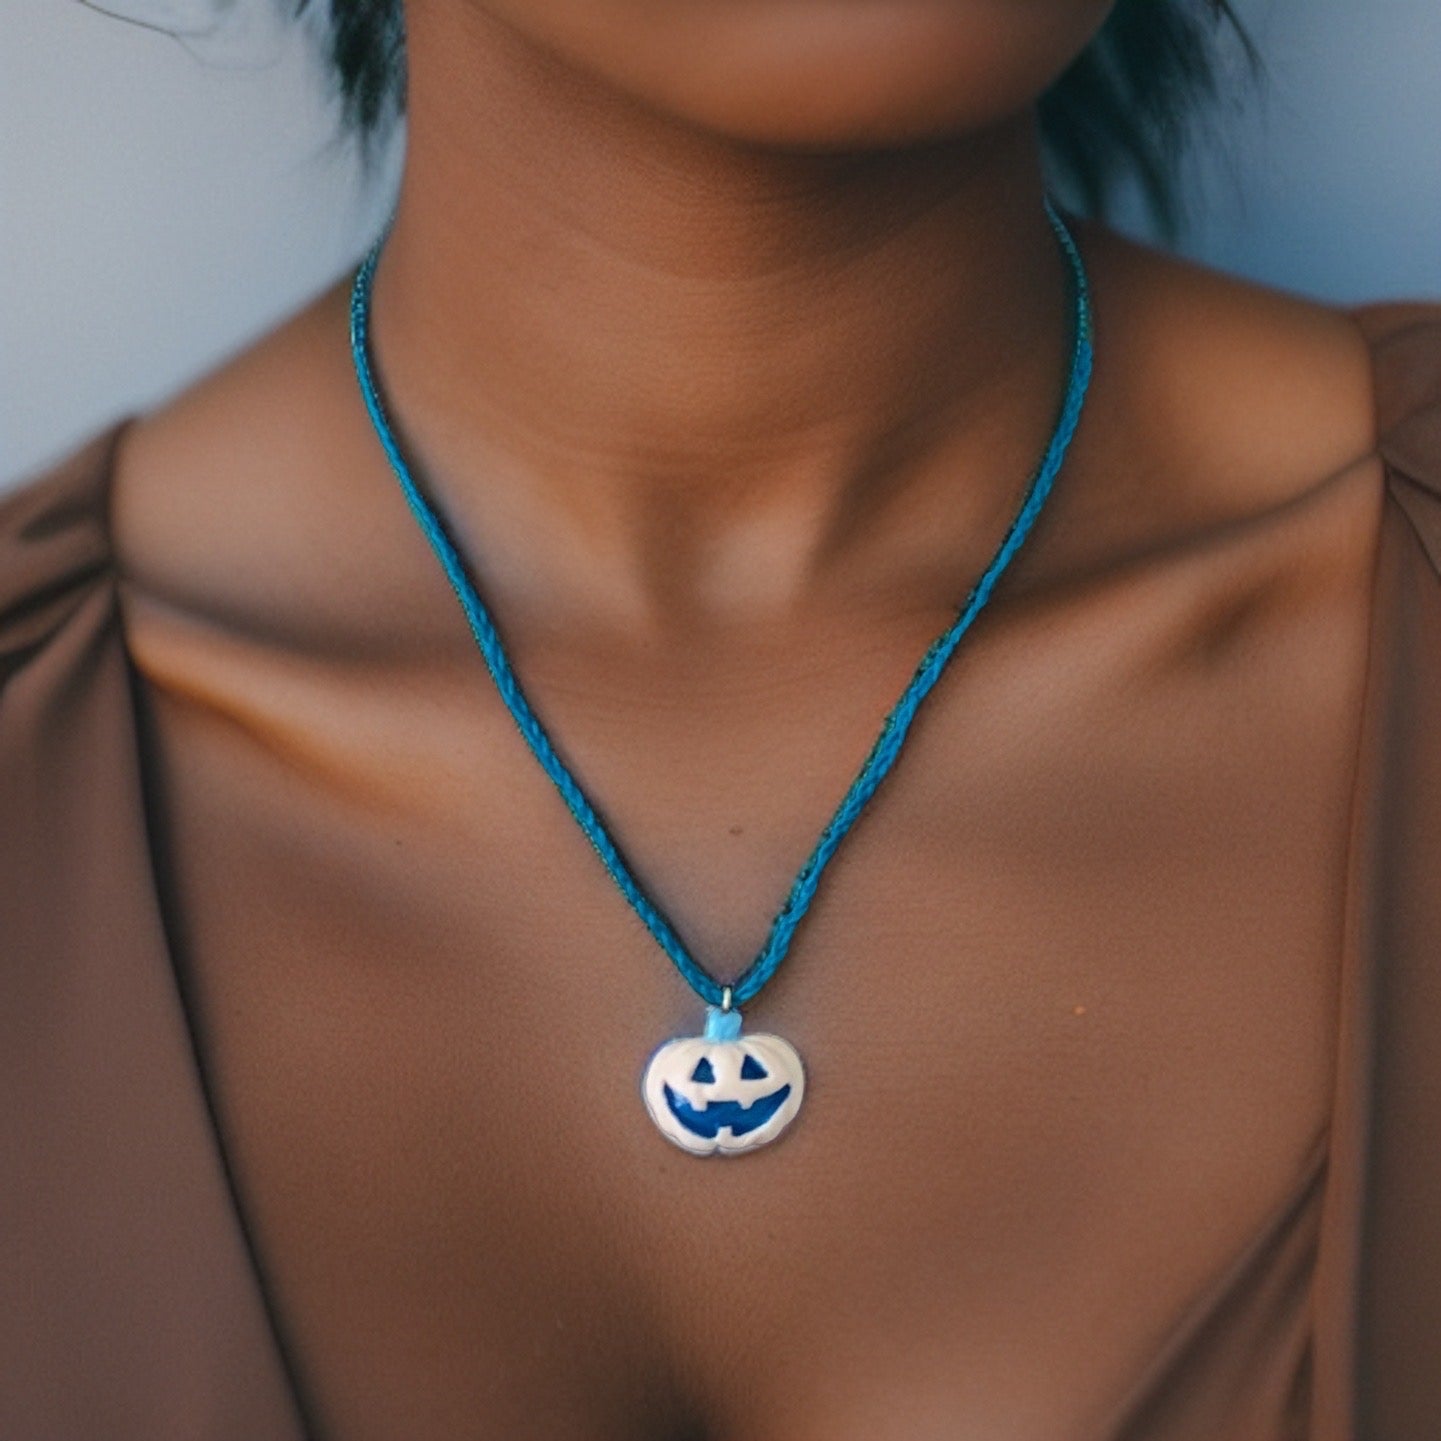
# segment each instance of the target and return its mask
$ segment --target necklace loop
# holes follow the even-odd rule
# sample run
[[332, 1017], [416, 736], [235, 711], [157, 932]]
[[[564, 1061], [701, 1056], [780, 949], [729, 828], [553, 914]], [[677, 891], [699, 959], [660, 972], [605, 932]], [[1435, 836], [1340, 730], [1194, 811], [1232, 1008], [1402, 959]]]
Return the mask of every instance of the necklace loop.
[[402, 488], [413, 515], [444, 569], [494, 682], [521, 733], [600, 858], [609, 875], [687, 983], [708, 1004], [726, 1011], [749, 1002], [778, 970], [811, 903], [825, 867], [898, 758], [912, 720], [1034, 524], [1060, 470], [1077, 427], [1091, 380], [1093, 356], [1089, 283], [1082, 258], [1066, 224], [1047, 195], [1043, 205], [1072, 276], [1073, 325], [1070, 373], [1054, 431], [1002, 542], [954, 621], [929, 647], [901, 697], [885, 719], [867, 758], [795, 879], [759, 954], [732, 986], [721, 986], [693, 957], [672, 923], [643, 889], [589, 797], [563, 761], [520, 686], [495, 625], [446, 526], [413, 477], [399, 447], [376, 386], [367, 338], [373, 272], [394, 219], [393, 213], [355, 273], [349, 315], [351, 347], [359, 387], [377, 437]]

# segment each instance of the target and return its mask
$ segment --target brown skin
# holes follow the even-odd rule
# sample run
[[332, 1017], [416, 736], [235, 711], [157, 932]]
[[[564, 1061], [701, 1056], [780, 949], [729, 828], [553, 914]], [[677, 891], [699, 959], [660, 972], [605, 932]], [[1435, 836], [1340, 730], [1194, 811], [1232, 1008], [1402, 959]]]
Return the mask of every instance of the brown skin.
[[[240, 1194], [311, 1408], [329, 1438], [780, 1438], [1061, 1436], [1059, 1417], [1108, 1413], [1175, 1313], [1275, 1206], [1324, 1117], [1331, 1060], [1327, 1027], [1334, 904], [1377, 489], [1367, 353], [1347, 316], [1167, 259], [1085, 224], [1100, 336], [1093, 399], [1056, 497], [885, 791], [836, 862], [790, 961], [753, 1017], [797, 1041], [813, 1067], [811, 1107], [780, 1146], [736, 1162], [699, 1163], [665, 1147], [641, 1114], [635, 1081], [649, 1047], [694, 1025], [699, 1007], [638, 927], [517, 738], [371, 435], [348, 363], [344, 284], [128, 432], [113, 503], [129, 640], [144, 686], [177, 949]], [[1031, 103], [1104, 18], [1095, 1], [412, 0], [410, 146], [398, 221], [376, 281], [373, 345], [405, 443], [476, 565], [527, 689], [654, 894], [718, 976], [739, 972], [915, 662], [994, 550], [1053, 421], [1067, 354], [1064, 273], [1043, 214]], [[1137, 896], [1169, 896], [1164, 967], [1099, 981], [1144, 931]], [[1301, 515], [1258, 560], [1212, 560], [1229, 541]], [[1175, 1005], [1177, 978], [1212, 973], [1220, 956], [1235, 970], [1195, 1005]], [[1209, 844], [1172, 827], [1216, 783]], [[1067, 927], [1067, 879], [1084, 870], [1087, 926]], [[897, 1128], [920, 1089], [948, 1099], [940, 1136], [923, 1108]], [[1092, 869], [1096, 811], [1118, 819]], [[1145, 1208], [1091, 1204], [1142, 1184]], [[1118, 1298], [1103, 1278], [1144, 1275]]]

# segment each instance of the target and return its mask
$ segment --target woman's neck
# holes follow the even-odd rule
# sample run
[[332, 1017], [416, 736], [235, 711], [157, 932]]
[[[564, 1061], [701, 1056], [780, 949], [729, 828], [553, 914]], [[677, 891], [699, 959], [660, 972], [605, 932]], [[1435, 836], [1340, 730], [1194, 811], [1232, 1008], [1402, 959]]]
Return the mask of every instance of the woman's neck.
[[971, 476], [975, 524], [989, 523], [1038, 455], [1060, 394], [1071, 325], [1065, 269], [1044, 213], [1036, 136], [1028, 116], [985, 136], [863, 154], [807, 154], [733, 143], [689, 129], [560, 64], [469, 4], [416, 5], [408, 34], [411, 92], [407, 163], [395, 223], [376, 275], [372, 335], [381, 379], [409, 447], [453, 507], [467, 508], [471, 476], [486, 476], [488, 517], [509, 513], [524, 532], [663, 575], [701, 534], [713, 549], [731, 532], [770, 555], [789, 585], [908, 483]]

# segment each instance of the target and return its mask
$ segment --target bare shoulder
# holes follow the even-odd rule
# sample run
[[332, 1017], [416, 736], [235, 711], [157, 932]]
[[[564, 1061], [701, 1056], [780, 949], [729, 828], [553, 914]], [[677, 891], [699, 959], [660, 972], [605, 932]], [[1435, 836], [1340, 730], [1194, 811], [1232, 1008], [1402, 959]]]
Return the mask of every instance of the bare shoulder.
[[268, 333], [129, 427], [114, 466], [112, 526], [129, 608], [148, 624], [188, 623], [288, 647], [324, 643], [328, 627], [353, 624], [356, 596], [373, 595], [379, 580], [352, 538], [375, 531], [369, 508], [394, 504], [384, 465], [369, 440], [350, 368], [345, 281], [338, 281]]
[[1072, 474], [1053, 500], [1049, 573], [1034, 575], [1042, 588], [1126, 572], [1137, 564], [1185, 568], [1196, 577], [1195, 592], [1254, 589], [1285, 577], [1297, 594], [1320, 586], [1346, 607], [1362, 605], [1382, 491], [1373, 356], [1366, 334], [1351, 311], [1247, 280], [1134, 241], [1096, 222], [1082, 222], [1078, 230], [1095, 295], [1096, 367]]
[[1213, 493], [1217, 503], [1264, 504], [1283, 500], [1366, 462], [1375, 452], [1377, 436], [1372, 356], [1366, 333], [1350, 310], [1250, 281], [1156, 249], [1092, 224], [1085, 231], [1098, 298], [1098, 368], [1109, 361], [1126, 382], [1115, 402], [1126, 409], [1134, 439], [1168, 449], [1176, 473]]

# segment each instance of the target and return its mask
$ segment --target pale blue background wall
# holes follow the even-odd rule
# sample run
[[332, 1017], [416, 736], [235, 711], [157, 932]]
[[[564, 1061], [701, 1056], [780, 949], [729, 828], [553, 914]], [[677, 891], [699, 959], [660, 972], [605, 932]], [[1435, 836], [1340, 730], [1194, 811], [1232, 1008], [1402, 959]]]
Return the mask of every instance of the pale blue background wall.
[[[334, 124], [303, 34], [268, 22], [268, 0], [229, 0], [232, 17], [251, 22], [198, 46], [205, 62], [166, 36], [100, 16], [76, 0], [5, 0], [0, 21], [0, 484], [18, 478], [124, 411], [152, 403], [257, 334], [354, 261], [388, 204], [388, 181], [367, 194], [358, 187], [354, 157], [329, 145]], [[1216, 117], [1229, 162], [1207, 149], [1193, 164], [1201, 222], [1181, 248], [1226, 268], [1336, 301], [1411, 295], [1441, 296], [1441, 4], [1436, 0], [1241, 0], [1272, 71], [1264, 101], [1230, 104]], [[215, 0], [107, 0], [178, 21], [212, 10]]]

